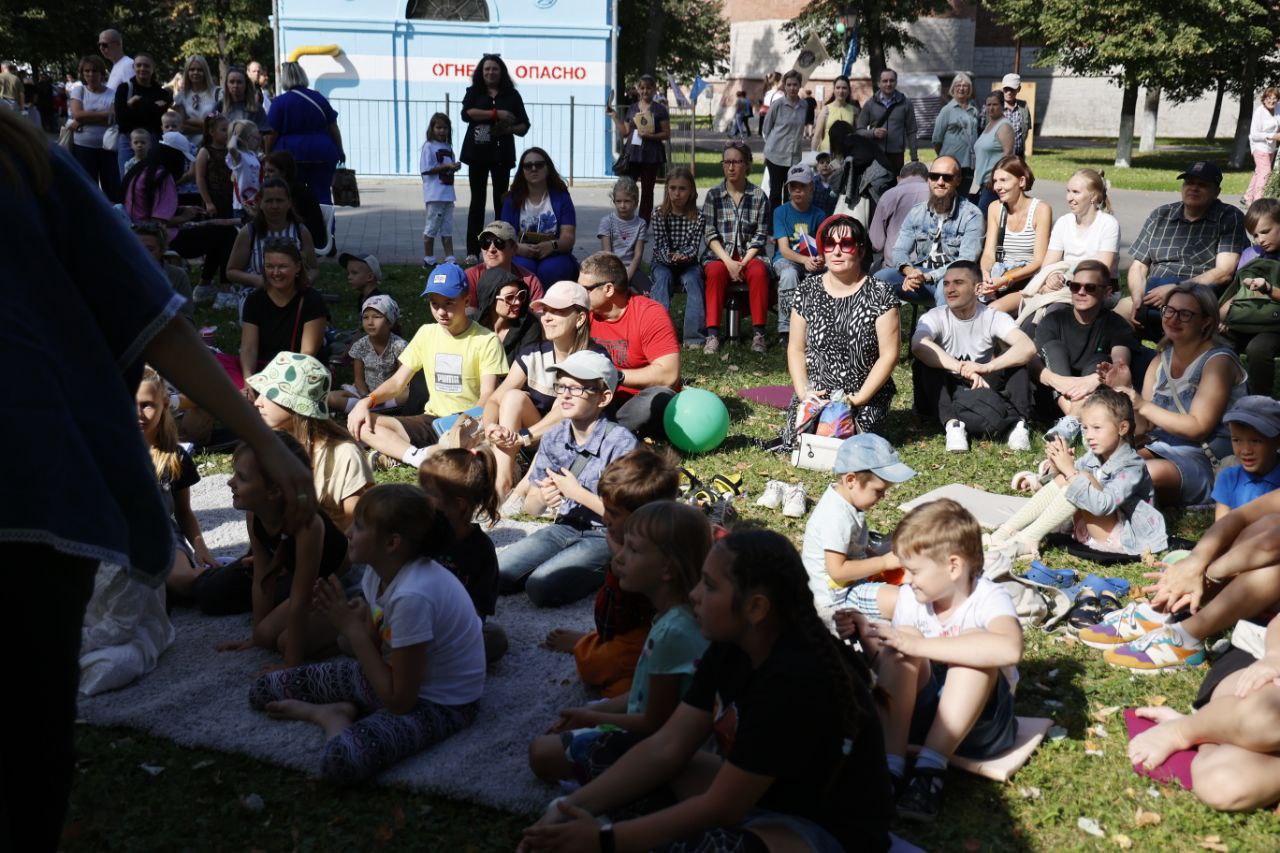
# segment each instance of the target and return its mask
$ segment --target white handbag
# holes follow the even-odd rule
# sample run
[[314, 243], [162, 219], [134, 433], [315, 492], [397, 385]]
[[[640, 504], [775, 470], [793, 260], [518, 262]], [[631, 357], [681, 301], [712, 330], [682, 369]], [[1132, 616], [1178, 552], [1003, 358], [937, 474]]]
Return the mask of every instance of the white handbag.
[[831, 436], [822, 436], [812, 433], [803, 433], [797, 437], [796, 447], [791, 454], [790, 463], [795, 467], [824, 471], [832, 471], [834, 467], [837, 451], [845, 439]]

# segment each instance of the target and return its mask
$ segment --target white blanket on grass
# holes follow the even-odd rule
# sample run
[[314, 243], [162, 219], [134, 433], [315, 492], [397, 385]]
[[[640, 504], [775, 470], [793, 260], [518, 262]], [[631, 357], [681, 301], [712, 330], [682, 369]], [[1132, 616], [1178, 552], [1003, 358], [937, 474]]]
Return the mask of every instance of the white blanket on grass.
[[[384, 772], [378, 779], [515, 812], [536, 813], [559, 791], [538, 781], [527, 767], [527, 744], [554, 720], [559, 709], [586, 702], [588, 695], [577, 680], [572, 657], [537, 647], [551, 629], [559, 626], [588, 630], [593, 626], [590, 600], [565, 608], [542, 610], [532, 607], [523, 595], [500, 598], [494, 622], [507, 632], [511, 651], [490, 670], [478, 719], [471, 727]], [[210, 618], [186, 609], [175, 609], [172, 620], [177, 636], [152, 673], [122, 689], [79, 700], [79, 716], [92, 725], [127, 725], [183, 744], [230, 751], [316, 774], [325, 737], [318, 727], [300, 722], [272, 720], [248, 707], [248, 688], [262, 664], [279, 658], [261, 650], [219, 654], [213, 647], [221, 640], [249, 635], [249, 616]], [[208, 478], [191, 489], [192, 505], [210, 548], [222, 559], [240, 555], [247, 545], [243, 515], [231, 508], [230, 494], [222, 478]], [[503, 521], [491, 534], [500, 551], [540, 525]]]

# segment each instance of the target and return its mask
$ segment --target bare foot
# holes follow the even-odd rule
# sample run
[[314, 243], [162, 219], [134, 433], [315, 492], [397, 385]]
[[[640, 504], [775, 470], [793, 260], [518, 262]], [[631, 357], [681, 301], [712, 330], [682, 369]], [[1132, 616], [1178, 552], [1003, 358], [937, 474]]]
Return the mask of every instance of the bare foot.
[[356, 709], [353, 703], [347, 702], [324, 704], [317, 704], [296, 700], [279, 700], [267, 704], [265, 710], [273, 719], [292, 719], [312, 723], [321, 727], [328, 738], [340, 733], [354, 722], [356, 715]]
[[1139, 717], [1161, 723], [1183, 717], [1182, 713], [1169, 706], [1146, 706], [1135, 709], [1135, 715]]
[[1132, 762], [1149, 770], [1160, 766], [1174, 753], [1192, 746], [1190, 740], [1182, 731], [1183, 727], [1180, 723], [1185, 717], [1174, 710], [1165, 708], [1144, 708], [1136, 710], [1138, 715], [1148, 719], [1161, 719], [1160, 724], [1132, 738], [1128, 747], [1128, 756]]
[[574, 631], [570, 629], [558, 628], [551, 631], [542, 644], [544, 648], [561, 653], [571, 653], [576, 644], [585, 634], [584, 632]]

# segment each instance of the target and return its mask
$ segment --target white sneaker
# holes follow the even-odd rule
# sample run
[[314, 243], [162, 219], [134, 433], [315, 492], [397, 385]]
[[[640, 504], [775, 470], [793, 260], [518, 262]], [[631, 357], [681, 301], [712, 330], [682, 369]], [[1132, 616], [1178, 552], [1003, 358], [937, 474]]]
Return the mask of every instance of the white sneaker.
[[957, 419], [953, 419], [945, 425], [945, 448], [947, 452], [960, 453], [967, 452], [969, 448], [966, 430], [963, 423]]
[[756, 505], [768, 509], [775, 510], [779, 508], [783, 502], [784, 492], [787, 486], [784, 482], [777, 480], [769, 480], [766, 484], [763, 492], [756, 501]]
[[791, 518], [800, 518], [805, 515], [807, 507], [807, 498], [805, 486], [802, 482], [790, 485], [784, 485], [782, 508], [782, 515]]
[[1010, 450], [1017, 451], [1026, 451], [1030, 450], [1030, 435], [1025, 420], [1019, 420], [1010, 433], [1007, 440], [1007, 446]]
[[1051, 429], [1046, 432], [1044, 436], [1046, 442], [1052, 442], [1055, 438], [1060, 437], [1064, 439], [1068, 445], [1074, 445], [1081, 432], [1081, 423], [1075, 416], [1067, 415], [1060, 418]]

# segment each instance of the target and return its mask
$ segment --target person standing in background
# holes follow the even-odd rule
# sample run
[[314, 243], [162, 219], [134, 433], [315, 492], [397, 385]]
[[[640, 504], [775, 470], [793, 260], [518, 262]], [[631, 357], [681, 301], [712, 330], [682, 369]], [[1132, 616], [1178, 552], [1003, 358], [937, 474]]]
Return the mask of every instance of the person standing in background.
[[917, 161], [917, 128], [912, 101], [897, 90], [898, 76], [895, 70], [887, 68], [882, 71], [878, 81], [878, 90], [867, 102], [857, 116], [856, 133], [864, 137], [874, 139], [891, 164], [891, 172], [896, 173], [903, 167], [908, 149], [911, 161]]

